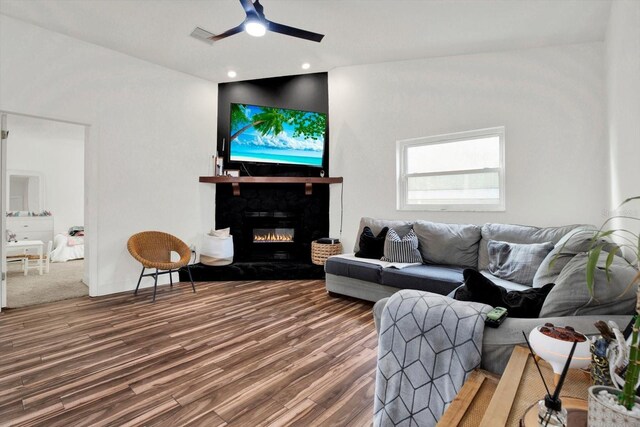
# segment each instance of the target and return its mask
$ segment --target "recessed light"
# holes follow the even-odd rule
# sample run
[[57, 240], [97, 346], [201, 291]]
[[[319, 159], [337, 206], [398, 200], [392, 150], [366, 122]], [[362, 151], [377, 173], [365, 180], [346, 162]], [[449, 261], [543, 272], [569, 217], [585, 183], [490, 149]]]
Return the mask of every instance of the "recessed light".
[[306, 62], [301, 65], [302, 69], [306, 69], [305, 70], [309, 69], [311, 65], [309, 64], [311, 63], [306, 63]]
[[228, 70], [227, 76], [230, 78], [234, 78], [238, 75], [237, 74], [235, 71], [231, 70], [229, 72]]

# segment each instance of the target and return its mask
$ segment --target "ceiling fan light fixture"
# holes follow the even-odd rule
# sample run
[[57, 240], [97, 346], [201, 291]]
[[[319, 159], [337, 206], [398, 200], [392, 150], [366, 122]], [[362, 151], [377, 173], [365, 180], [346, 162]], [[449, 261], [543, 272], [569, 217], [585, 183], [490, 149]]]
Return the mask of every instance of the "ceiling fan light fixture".
[[265, 35], [266, 31], [266, 27], [261, 21], [257, 20], [248, 20], [244, 25], [246, 32], [250, 35], [254, 37], [261, 37]]

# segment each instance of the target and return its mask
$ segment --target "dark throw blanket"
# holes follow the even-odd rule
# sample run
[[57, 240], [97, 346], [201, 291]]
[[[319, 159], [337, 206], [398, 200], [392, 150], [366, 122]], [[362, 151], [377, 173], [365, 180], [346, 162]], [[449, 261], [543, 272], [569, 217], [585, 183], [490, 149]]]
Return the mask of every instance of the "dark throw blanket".
[[476, 270], [472, 269], [466, 269], [463, 271], [464, 285], [456, 290], [455, 296], [455, 300], [479, 302], [490, 305], [494, 307], [503, 307], [507, 308], [509, 317], [516, 318], [537, 318], [544, 303], [546, 297], [554, 286], [554, 283], [547, 284], [540, 288], [533, 288], [522, 291], [509, 291], [502, 287], [497, 285]]

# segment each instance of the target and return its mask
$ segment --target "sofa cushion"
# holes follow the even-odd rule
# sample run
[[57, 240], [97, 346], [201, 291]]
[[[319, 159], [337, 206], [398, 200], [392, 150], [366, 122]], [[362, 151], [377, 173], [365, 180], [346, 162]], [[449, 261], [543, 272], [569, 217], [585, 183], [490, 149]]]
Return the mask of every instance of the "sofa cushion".
[[381, 283], [382, 266], [371, 263], [363, 262], [338, 256], [336, 256], [327, 258], [325, 265], [325, 272], [327, 273], [375, 283]]
[[530, 286], [532, 285], [534, 277], [538, 268], [547, 255], [554, 247], [553, 243], [522, 244], [503, 242], [504, 241], [489, 240], [487, 247], [489, 258], [489, 263], [488, 270], [491, 274], [503, 279]]
[[604, 268], [608, 254], [602, 253], [598, 261], [595, 273], [594, 288], [594, 295], [590, 295], [586, 283], [586, 267], [588, 259], [588, 253], [580, 253], [573, 257], [562, 270], [556, 281], [556, 285], [546, 298], [539, 317], [586, 315], [621, 315], [633, 313], [635, 308], [637, 285], [629, 286], [638, 271], [631, 266], [623, 259], [616, 256], [610, 268], [610, 279], [608, 283]]
[[384, 253], [384, 245], [387, 233], [389, 229], [385, 227], [376, 235], [374, 235], [369, 226], [365, 226], [359, 240], [359, 249], [355, 254], [356, 257], [373, 259], [380, 259]]
[[[546, 257], [540, 265], [533, 280], [533, 287], [540, 287], [546, 284], [555, 282], [559, 274], [566, 265], [576, 254], [589, 251], [593, 243], [593, 238], [596, 231], [593, 227], [579, 227], [569, 232], [558, 241], [554, 248]], [[606, 239], [599, 239], [598, 244], [605, 244], [604, 249], [608, 251], [612, 248], [611, 240]], [[611, 246], [606, 246], [609, 243]]]
[[425, 265], [412, 266], [401, 269], [397, 269], [392, 267], [384, 268], [381, 273], [381, 284], [402, 289], [414, 289], [446, 295], [463, 283], [463, 272], [464, 268], [456, 266], [430, 265], [423, 264]]
[[418, 239], [412, 229], [404, 237], [400, 238], [395, 230], [392, 227], [388, 232], [384, 244], [384, 256], [380, 259], [387, 262], [410, 263], [418, 262], [422, 263], [422, 258], [418, 249]]
[[479, 226], [470, 224], [450, 224], [425, 221], [416, 221], [413, 225], [413, 229], [418, 238], [420, 252], [424, 261], [431, 264], [435, 264], [454, 265], [466, 267], [476, 267], [478, 263], [478, 249], [481, 236], [481, 229]]
[[555, 245], [563, 236], [580, 225], [571, 225], [556, 227], [551, 227], [541, 228], [532, 226], [528, 226], [505, 224], [497, 224], [487, 223], [482, 226], [481, 231], [482, 236], [479, 244], [478, 261], [478, 270], [486, 270], [489, 263], [489, 259], [487, 249], [488, 240], [495, 240], [513, 243], [529, 244], [550, 242]]
[[361, 217], [360, 223], [354, 248], [354, 252], [358, 252], [359, 248], [359, 238], [365, 226], [368, 226], [371, 230], [373, 234], [377, 235], [384, 227], [393, 228], [401, 238], [404, 236], [412, 229], [413, 221], [375, 219], [368, 217]]

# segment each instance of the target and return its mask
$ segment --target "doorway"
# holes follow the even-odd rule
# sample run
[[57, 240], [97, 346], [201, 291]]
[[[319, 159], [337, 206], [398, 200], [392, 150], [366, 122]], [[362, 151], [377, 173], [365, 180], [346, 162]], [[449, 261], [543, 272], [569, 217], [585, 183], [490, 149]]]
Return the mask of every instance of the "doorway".
[[3, 305], [10, 308], [39, 304], [89, 294], [86, 277], [84, 232], [85, 216], [85, 144], [89, 132], [86, 125], [10, 113], [1, 113], [4, 133], [2, 143], [2, 192], [4, 249], [2, 254], [3, 272], [2, 295]]

